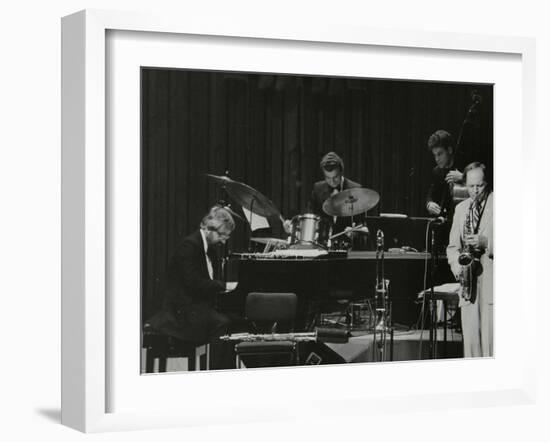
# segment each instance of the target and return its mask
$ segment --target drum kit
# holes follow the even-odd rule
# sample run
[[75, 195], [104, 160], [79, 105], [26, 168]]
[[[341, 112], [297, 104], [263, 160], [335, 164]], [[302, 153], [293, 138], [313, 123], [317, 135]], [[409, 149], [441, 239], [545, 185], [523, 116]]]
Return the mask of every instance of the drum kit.
[[[323, 221], [319, 215], [311, 213], [300, 214], [293, 217], [290, 221], [291, 226], [289, 239], [285, 240], [277, 238], [250, 238], [255, 242], [268, 245], [272, 245], [278, 248], [288, 247], [295, 248], [319, 248], [326, 249], [331, 247], [332, 240], [352, 232], [368, 233], [368, 228], [364, 224], [355, 225], [352, 217], [365, 213], [377, 205], [379, 201], [379, 195], [376, 191], [365, 188], [350, 188], [342, 191], [327, 198], [322, 205], [324, 213], [334, 219], [341, 217], [351, 217], [351, 226], [344, 231], [322, 238], [320, 234]], [[253, 214], [263, 217], [278, 217], [284, 225], [285, 221], [275, 204], [260, 192], [248, 185], [234, 180], [225, 175], [221, 176], [206, 174], [207, 178], [221, 185], [223, 189], [233, 201]]]
[[[336, 239], [354, 232], [358, 234], [369, 234], [366, 225], [353, 223], [353, 218], [366, 212], [378, 204], [380, 197], [376, 191], [365, 188], [350, 188], [339, 192], [327, 198], [321, 206], [326, 217], [311, 213], [298, 214], [290, 220], [290, 235], [287, 239], [263, 237], [252, 237], [249, 241], [264, 245], [264, 252], [248, 254], [252, 257], [265, 256], [273, 257], [278, 253], [287, 252], [295, 254], [290, 256], [306, 256], [308, 252], [313, 253], [317, 252], [327, 254], [327, 249], [337, 254], [343, 249]], [[384, 256], [383, 233], [378, 229], [377, 236], [376, 270], [375, 309], [369, 301], [349, 303], [351, 323], [347, 324], [347, 329], [360, 329], [372, 325], [374, 340], [374, 360], [385, 361], [386, 335], [392, 328], [386, 324], [391, 324], [391, 309], [389, 305], [387, 288], [389, 280], [384, 279]], [[223, 190], [231, 200], [252, 213], [264, 217], [278, 217], [284, 225], [286, 222], [273, 202], [257, 190], [243, 183], [233, 180], [226, 176], [219, 176], [207, 174], [208, 178], [221, 185]], [[350, 226], [339, 232], [332, 235], [332, 229], [328, 229], [329, 235], [322, 236], [323, 223], [332, 218], [332, 226], [338, 218], [349, 218]], [[233, 339], [226, 336], [221, 339]], [[393, 339], [393, 334], [391, 334], [390, 343]]]

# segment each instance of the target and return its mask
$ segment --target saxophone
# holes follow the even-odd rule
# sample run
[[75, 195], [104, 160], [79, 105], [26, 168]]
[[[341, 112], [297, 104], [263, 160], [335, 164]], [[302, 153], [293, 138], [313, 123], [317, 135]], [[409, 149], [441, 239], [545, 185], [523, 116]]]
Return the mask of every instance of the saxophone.
[[[464, 300], [473, 302], [472, 297], [477, 293], [477, 283], [478, 277], [482, 274], [483, 270], [480, 259], [485, 250], [468, 244], [464, 244], [458, 257], [458, 262], [461, 267], [459, 279], [460, 288], [459, 293]], [[477, 234], [479, 225], [474, 225], [474, 215], [475, 205], [480, 203], [480, 197], [472, 200], [466, 220], [463, 227], [463, 238], [473, 234]]]

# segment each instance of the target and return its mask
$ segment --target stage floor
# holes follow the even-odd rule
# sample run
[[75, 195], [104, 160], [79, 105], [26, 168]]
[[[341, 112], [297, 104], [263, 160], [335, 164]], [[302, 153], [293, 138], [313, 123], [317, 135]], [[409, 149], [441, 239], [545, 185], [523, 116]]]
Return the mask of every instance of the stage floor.
[[[393, 340], [393, 361], [405, 361], [431, 359], [430, 354], [429, 330], [395, 330]], [[373, 333], [368, 333], [354, 332], [348, 343], [339, 344], [331, 343], [325, 344], [348, 363], [369, 362], [374, 362], [373, 345]], [[444, 329], [441, 327], [437, 329], [434, 354], [436, 359], [445, 358], [460, 358], [463, 356], [462, 344], [462, 334], [449, 328], [447, 330], [447, 341], [444, 340]], [[389, 345], [390, 337], [388, 333], [387, 337], [386, 360], [390, 361], [390, 347]]]
[[[376, 362], [379, 358], [375, 358], [373, 347], [373, 334], [355, 330], [347, 343], [316, 343], [317, 347], [303, 348], [302, 356], [305, 361], [312, 350], [318, 355], [319, 364], [335, 364]], [[429, 330], [406, 330], [397, 328], [394, 332], [393, 341], [393, 350], [390, 355], [390, 336], [387, 334], [386, 355], [386, 361], [409, 361], [434, 359], [431, 355], [429, 336]], [[441, 327], [437, 329], [434, 352], [435, 359], [452, 358], [463, 358], [462, 334], [450, 328], [447, 329], [447, 341], [444, 340], [444, 329]], [[188, 371], [188, 358], [174, 357], [167, 357], [166, 372], [183, 372]], [[159, 373], [159, 361], [155, 360], [153, 373]], [[143, 364], [141, 373], [145, 373], [145, 368]], [[142, 359], [142, 365], [145, 358], [145, 352]]]

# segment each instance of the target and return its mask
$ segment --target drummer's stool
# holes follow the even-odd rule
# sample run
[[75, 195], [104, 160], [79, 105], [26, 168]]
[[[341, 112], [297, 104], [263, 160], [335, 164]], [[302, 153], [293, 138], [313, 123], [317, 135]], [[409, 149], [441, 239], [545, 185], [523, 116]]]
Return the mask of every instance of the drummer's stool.
[[196, 343], [189, 342], [185, 342], [174, 337], [159, 333], [152, 329], [150, 325], [146, 323], [143, 330], [143, 334], [142, 349], [144, 354], [142, 355], [144, 363], [141, 370], [142, 373], [159, 373], [173, 371], [184, 371], [183, 365], [181, 359], [187, 359], [187, 371], [209, 370], [209, 345], [207, 344], [197, 346]]

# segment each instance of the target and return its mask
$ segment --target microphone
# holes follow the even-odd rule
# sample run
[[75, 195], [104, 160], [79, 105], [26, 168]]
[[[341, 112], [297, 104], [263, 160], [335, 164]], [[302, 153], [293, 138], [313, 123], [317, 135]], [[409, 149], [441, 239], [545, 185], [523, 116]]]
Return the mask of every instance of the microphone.
[[468, 112], [470, 114], [477, 110], [477, 106], [482, 103], [483, 99], [483, 97], [476, 91], [478, 90], [475, 90], [471, 92], [471, 96], [472, 104]]
[[384, 235], [382, 231], [383, 230], [378, 229], [376, 236], [376, 244], [378, 249], [383, 249], [384, 245]]
[[473, 90], [470, 95], [472, 100], [473, 104], [480, 104], [483, 100], [483, 99], [482, 95], [479, 94], [477, 90]]

